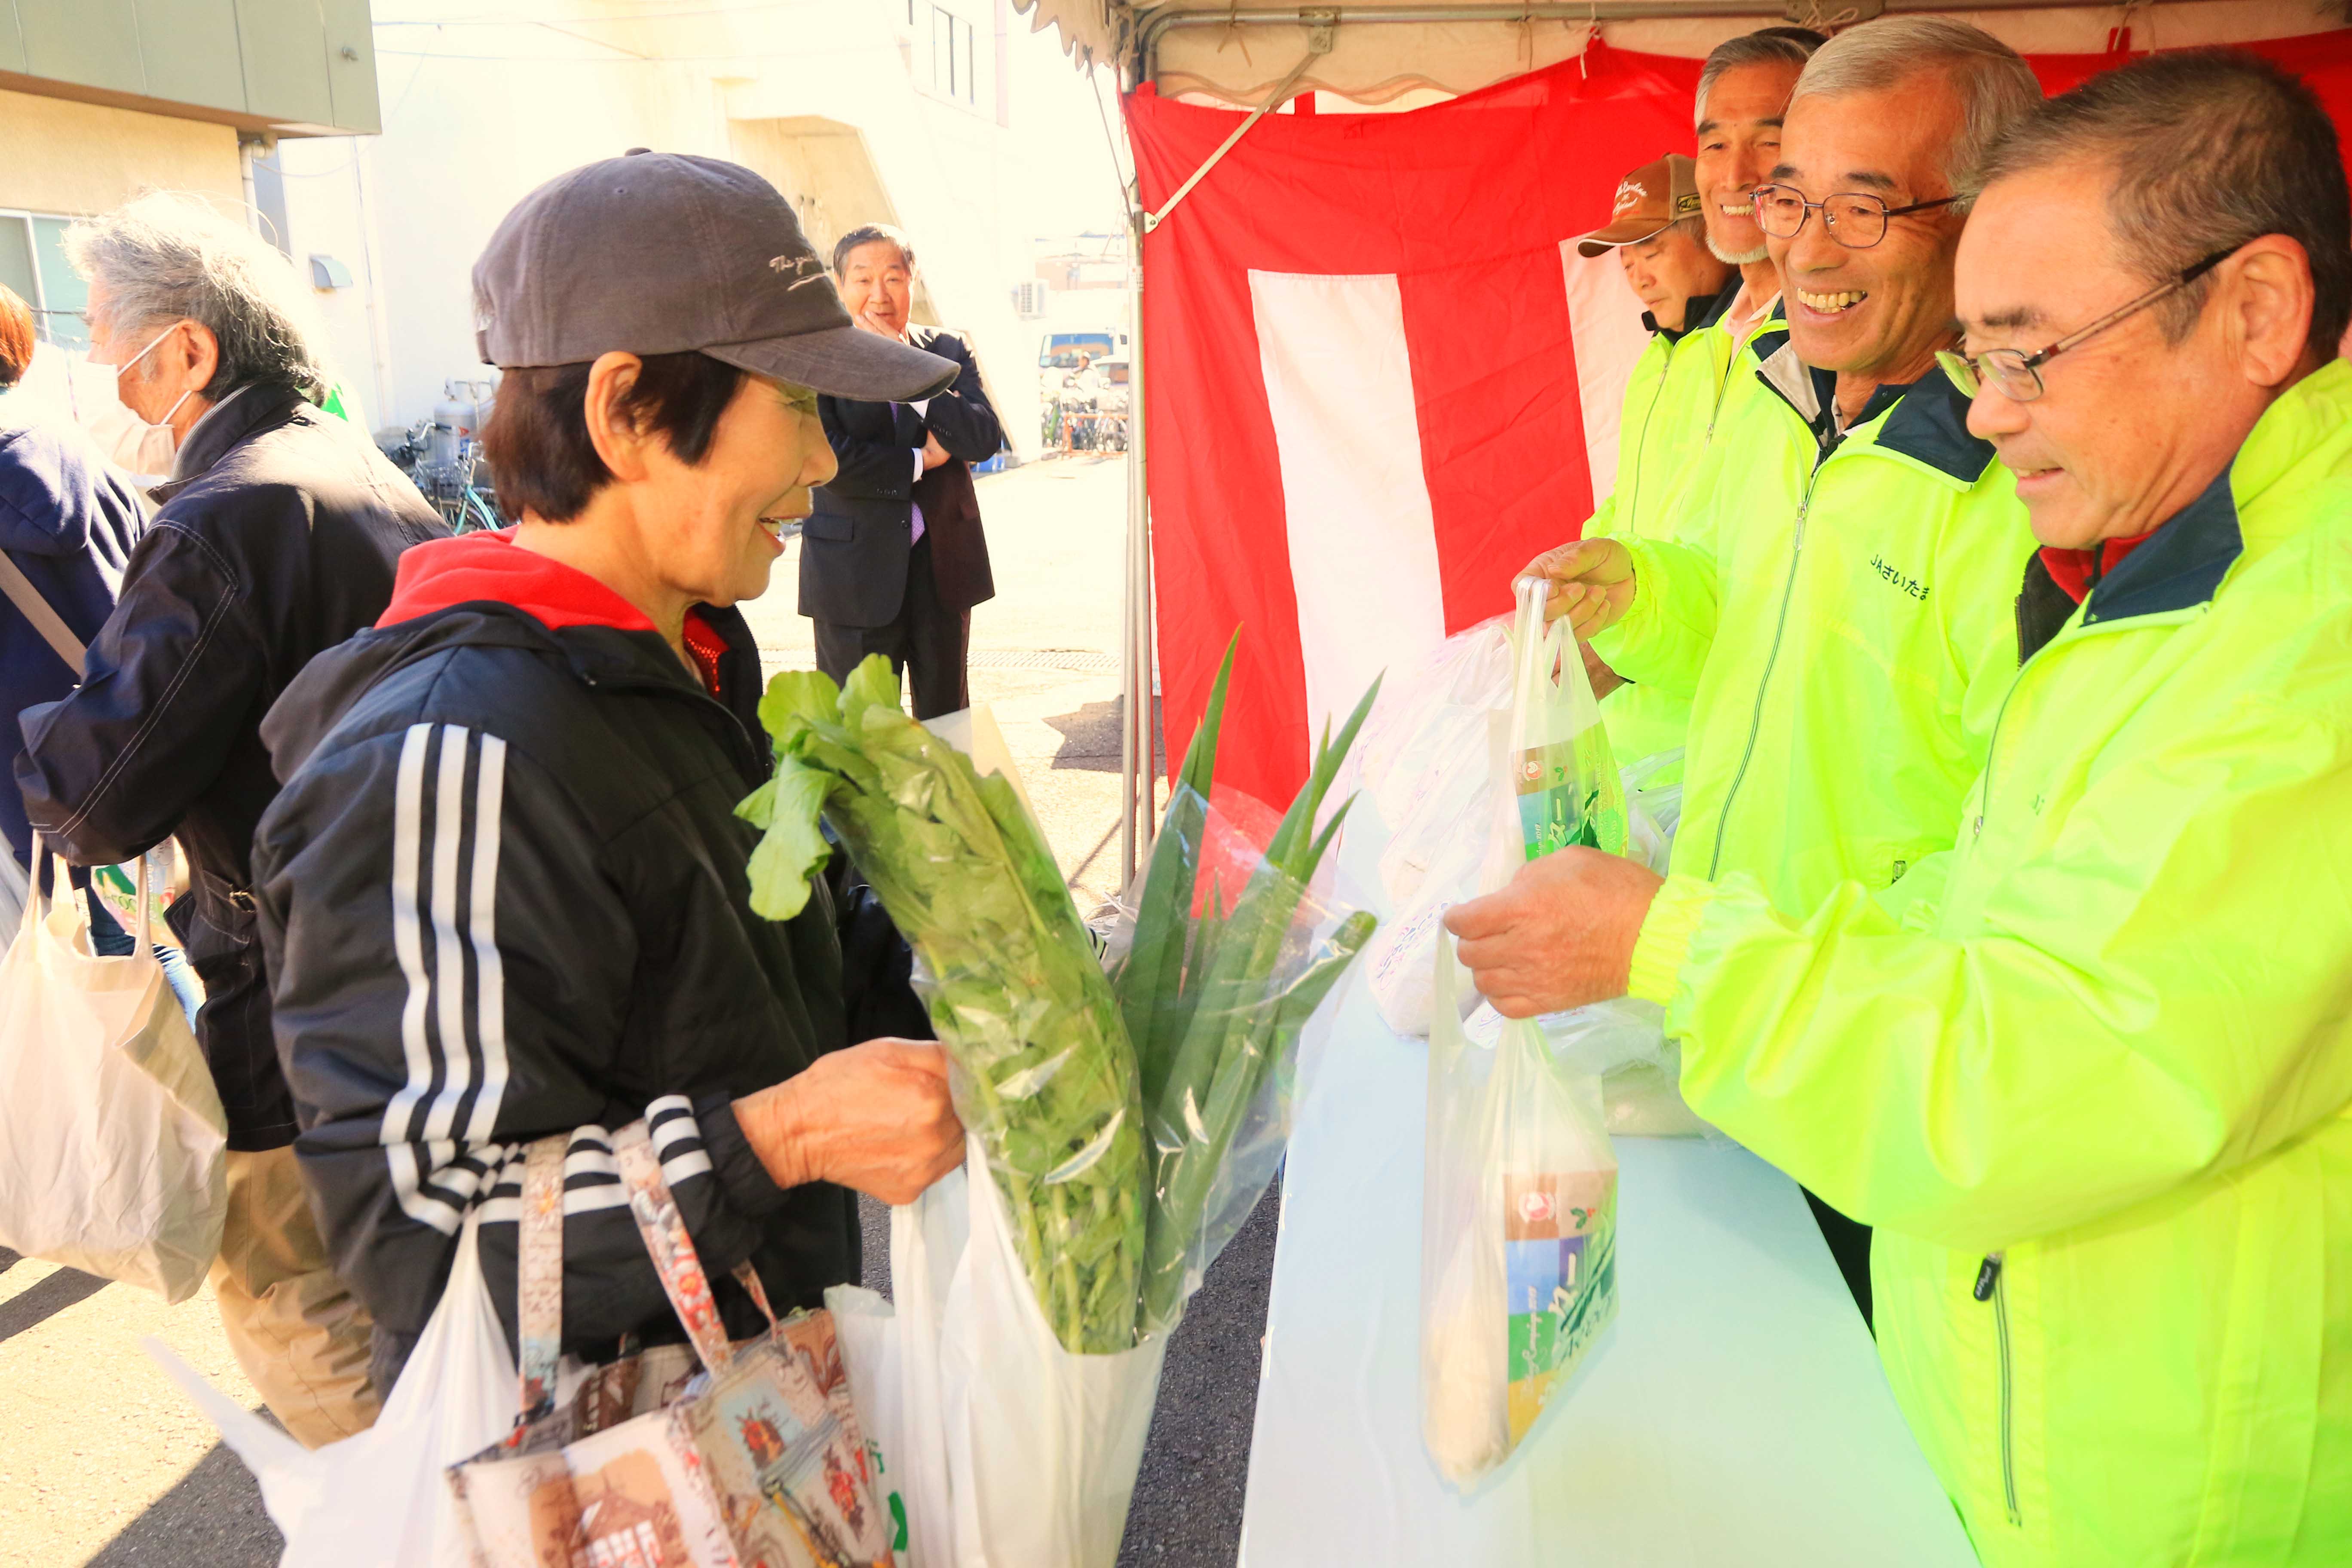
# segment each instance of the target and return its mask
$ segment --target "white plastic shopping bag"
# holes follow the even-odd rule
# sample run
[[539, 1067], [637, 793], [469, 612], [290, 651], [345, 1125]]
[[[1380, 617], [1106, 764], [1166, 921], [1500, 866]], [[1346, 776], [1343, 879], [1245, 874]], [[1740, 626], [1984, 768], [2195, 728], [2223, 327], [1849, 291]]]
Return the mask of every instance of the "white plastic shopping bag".
[[520, 1411], [515, 1363], [482, 1275], [478, 1247], [478, 1206], [466, 1219], [445, 1291], [373, 1426], [355, 1436], [312, 1451], [223, 1394], [155, 1338], [143, 1342], [149, 1352], [211, 1420], [259, 1481], [266, 1509], [287, 1542], [280, 1568], [469, 1568], [472, 1552], [444, 1468], [481, 1450], [509, 1432]]
[[[891, 1304], [864, 1292], [829, 1291], [861, 1421], [883, 1446], [908, 1524], [904, 1561], [917, 1568], [1113, 1568], [1150, 1425], [1167, 1340], [1156, 1333], [1133, 1350], [1107, 1355], [1064, 1351], [1037, 1306], [1006, 1226], [1004, 1206], [975, 1139], [965, 1166], [893, 1215]], [[868, 1411], [896, 1388], [897, 1409]]]
[[23, 921], [24, 906], [29, 891], [29, 879], [9, 847], [0, 843], [0, 955], [4, 955], [13, 944]]
[[173, 1303], [194, 1294], [217, 1254], [226, 1205], [225, 1113], [191, 1029], [152, 949], [149, 923], [141, 920], [130, 955], [100, 957], [91, 950], [86, 908], [52, 857], [47, 896], [39, 887], [44, 855], [36, 838], [31, 881], [13, 942], [0, 962], [0, 1247], [156, 1291]]
[[1423, 1417], [1424, 1442], [1443, 1478], [1455, 1488], [1470, 1487], [1509, 1456], [1614, 1316], [1617, 1162], [1603, 1123], [1600, 1079], [1567, 1071], [1531, 1020], [1505, 1020], [1485, 1008], [1475, 1017], [1494, 1025], [1473, 1033], [1457, 1021], [1454, 948], [1445, 936], [1434, 956], [1437, 1000], [1428, 1062], [1421, 1314]]

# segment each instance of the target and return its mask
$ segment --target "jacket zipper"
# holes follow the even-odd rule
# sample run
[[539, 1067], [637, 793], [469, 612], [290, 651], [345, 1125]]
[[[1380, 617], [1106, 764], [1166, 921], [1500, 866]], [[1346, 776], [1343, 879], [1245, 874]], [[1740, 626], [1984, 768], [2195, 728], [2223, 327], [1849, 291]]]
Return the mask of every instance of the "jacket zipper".
[[724, 717], [730, 732], [747, 748], [748, 754], [757, 758], [762, 752], [759, 742], [733, 710], [706, 691], [683, 689], [667, 681], [643, 676], [625, 675], [617, 680], [603, 679], [585, 670], [579, 671], [582, 679], [593, 689], [661, 697], [699, 705]]
[[[1633, 471], [1630, 477], [1631, 492], [1627, 508], [1627, 523], [1632, 526], [1638, 517], [1639, 487], [1648, 429], [1654, 422], [1656, 405], [1662, 398], [1666, 381], [1671, 373], [1671, 363], [1679, 344], [1670, 341], [1666, 345], [1664, 372], [1661, 375], [1650, 404], [1645, 409], [1635, 446]], [[1643, 537], [1639, 532], [1633, 532], [1631, 537]]]
[[1829, 459], [1826, 454], [1815, 464], [1795, 520], [1791, 551], [1775, 634], [1757, 693], [1750, 731], [1743, 753], [1718, 814], [1707, 879], [1710, 882], [1718, 877], [1729, 814], [1749, 765], [1760, 733], [1761, 718], [1769, 684], [1782, 643], [1798, 574], [1811, 500], [1822, 468]]
[[1996, 1250], [1984, 1257], [1972, 1294], [1978, 1302], [1990, 1301], [1994, 1311], [1998, 1355], [1999, 1386], [1999, 1441], [2005, 1510], [2011, 1526], [2022, 1526], [2016, 1485], [2013, 1444], [2013, 1408], [2011, 1352], [2004, 1278], [2005, 1251]]

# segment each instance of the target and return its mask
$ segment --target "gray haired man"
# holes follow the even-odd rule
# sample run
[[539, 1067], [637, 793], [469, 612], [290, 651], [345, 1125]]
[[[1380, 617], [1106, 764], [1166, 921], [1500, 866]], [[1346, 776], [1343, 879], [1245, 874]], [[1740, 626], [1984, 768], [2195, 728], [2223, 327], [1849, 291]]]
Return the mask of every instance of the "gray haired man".
[[292, 1158], [297, 1120], [275, 1047], [248, 867], [255, 826], [278, 789], [257, 731], [261, 716], [313, 655], [373, 624], [388, 605], [400, 551], [446, 531], [436, 514], [369, 443], [315, 405], [324, 393], [318, 329], [299, 282], [283, 258], [246, 230], [191, 200], [156, 194], [73, 226], [68, 253], [89, 283], [93, 360], [116, 366], [121, 399], [138, 416], [168, 432], [177, 455], [157, 513], [128, 561], [117, 608], [90, 643], [84, 682], [63, 700], [25, 710], [16, 776], [33, 828], [78, 864], [123, 863], [175, 835], [189, 857], [194, 897], [174, 905], [172, 921], [207, 993], [196, 1030], [228, 1118], [230, 1208], [213, 1281], [239, 1363], [289, 1431], [313, 1447], [364, 1428], [373, 1418], [368, 1319], [331, 1270]]
[[[1780, 150], [1754, 211], [1786, 292], [1787, 330], [1724, 419], [1671, 539], [1584, 541], [1546, 552], [1526, 570], [1554, 582], [1551, 607], [1629, 680], [1690, 695], [1684, 801], [1672, 868], [1713, 882], [1746, 874], [1783, 910], [1811, 910], [1843, 882], [1885, 889], [1927, 856], [1952, 846], [1963, 797], [1982, 765], [2018, 645], [2010, 608], [2032, 539], [2011, 478], [1967, 426], [1968, 403], [1936, 369], [1935, 353], [1953, 344], [1953, 267], [1964, 220], [1966, 183], [1994, 135], [2038, 108], [2042, 91], [2022, 58], [1983, 31], [1948, 17], [1903, 16], [1856, 26], [1811, 56], [1787, 106]], [[1817, 1215], [1864, 1315], [1871, 1306], [1866, 1231], [1818, 1205]], [[1560, 895], [1523, 874], [1508, 896], [1548, 910]]]

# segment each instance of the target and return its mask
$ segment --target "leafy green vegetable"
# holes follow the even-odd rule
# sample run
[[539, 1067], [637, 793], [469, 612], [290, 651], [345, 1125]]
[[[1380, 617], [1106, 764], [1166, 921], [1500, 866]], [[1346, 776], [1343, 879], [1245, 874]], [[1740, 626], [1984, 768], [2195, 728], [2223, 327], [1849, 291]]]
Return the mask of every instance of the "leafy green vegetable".
[[1054, 859], [1008, 781], [977, 774], [968, 759], [900, 712], [897, 679], [881, 658], [868, 658], [841, 688], [813, 671], [776, 676], [760, 707], [776, 750], [777, 773], [737, 808], [763, 836], [750, 859], [754, 910], [784, 919], [804, 907], [810, 876], [829, 851], [816, 823], [821, 811], [933, 976], [927, 1005], [950, 1058], [958, 1111], [985, 1148], [1038, 1302], [1059, 1341], [1072, 1352], [1115, 1352], [1177, 1322], [1187, 1291], [1223, 1239], [1208, 1234], [1219, 1207], [1261, 1173], [1233, 1177], [1228, 1157], [1254, 1107], [1277, 1100], [1301, 1028], [1372, 932], [1371, 916], [1354, 913], [1318, 940], [1299, 921], [1306, 888], [1346, 816], [1344, 805], [1318, 827], [1330, 787], [1378, 689], [1369, 690], [1334, 742], [1327, 729], [1309, 777], [1229, 909], [1226, 888], [1213, 884], [1195, 916], [1223, 704], [1239, 638], [1235, 634], [1190, 746], [1146, 874], [1132, 941], [1115, 978], [1105, 978]]
[[969, 760], [898, 710], [896, 676], [879, 657], [866, 658], [837, 693], [821, 674], [777, 676], [761, 705], [778, 755], [778, 776], [738, 809], [767, 833], [751, 858], [752, 903], [761, 913], [797, 910], [825, 846], [814, 825], [818, 805], [933, 977], [929, 1010], [951, 1061], [959, 1113], [982, 1140], [1040, 1306], [1060, 1342], [1072, 1352], [1109, 1352], [1132, 1346], [1144, 1225], [1144, 1165], [1134, 1059], [1117, 1006], [1052, 856], [1006, 780], [978, 776]]

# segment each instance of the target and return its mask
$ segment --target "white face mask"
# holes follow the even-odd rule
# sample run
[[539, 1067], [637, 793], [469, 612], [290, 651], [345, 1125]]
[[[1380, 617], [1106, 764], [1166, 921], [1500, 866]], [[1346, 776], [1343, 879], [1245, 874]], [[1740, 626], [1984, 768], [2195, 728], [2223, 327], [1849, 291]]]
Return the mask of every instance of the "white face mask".
[[142, 361], [179, 327], [175, 321], [131, 359], [113, 368], [119, 412], [104, 409], [89, 422], [90, 432], [113, 462], [137, 475], [160, 479], [172, 475], [180, 437], [169, 422], [194, 391], [184, 391], [160, 422], [149, 422], [138, 415], [121, 396], [121, 376]]

